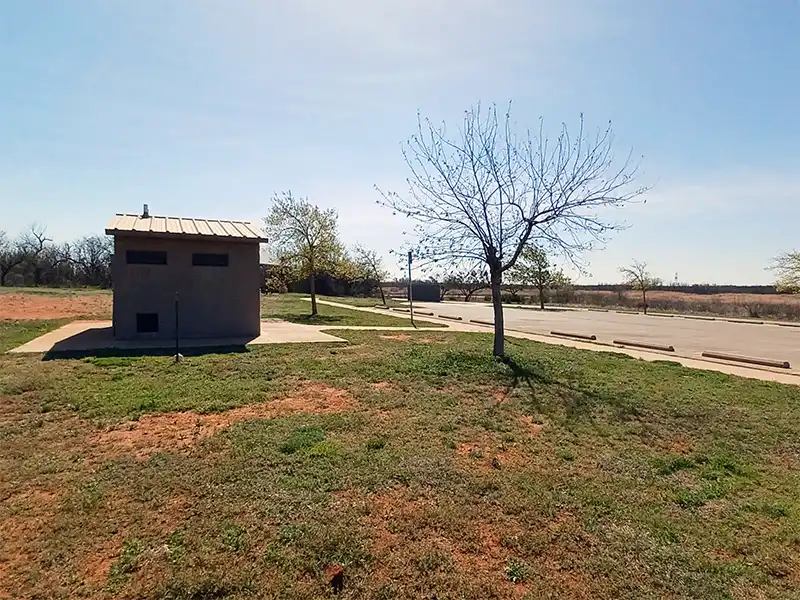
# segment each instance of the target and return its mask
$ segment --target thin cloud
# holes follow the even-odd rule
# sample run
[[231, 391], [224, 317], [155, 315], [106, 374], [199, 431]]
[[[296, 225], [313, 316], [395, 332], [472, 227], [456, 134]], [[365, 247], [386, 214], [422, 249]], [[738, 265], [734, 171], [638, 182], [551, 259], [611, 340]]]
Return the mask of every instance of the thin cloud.
[[660, 218], [666, 216], [683, 217], [702, 214], [734, 215], [754, 211], [775, 210], [786, 211], [800, 209], [800, 169], [772, 173], [763, 171], [754, 172], [740, 171], [709, 174], [705, 177], [685, 180], [664, 179], [653, 187], [646, 195], [647, 202], [631, 209], [636, 215], [648, 215]]

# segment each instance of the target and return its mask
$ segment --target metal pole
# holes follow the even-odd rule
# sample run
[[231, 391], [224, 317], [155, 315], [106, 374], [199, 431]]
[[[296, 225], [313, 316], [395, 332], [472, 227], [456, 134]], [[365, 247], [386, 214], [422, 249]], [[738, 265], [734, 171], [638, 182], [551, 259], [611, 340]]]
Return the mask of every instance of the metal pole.
[[175, 296], [175, 360], [177, 363], [181, 359], [179, 344], [179, 295], [176, 291]]
[[413, 295], [412, 272], [412, 251], [408, 251], [408, 272], [409, 280], [408, 295], [410, 311], [411, 324], [415, 327], [414, 321], [413, 304]]

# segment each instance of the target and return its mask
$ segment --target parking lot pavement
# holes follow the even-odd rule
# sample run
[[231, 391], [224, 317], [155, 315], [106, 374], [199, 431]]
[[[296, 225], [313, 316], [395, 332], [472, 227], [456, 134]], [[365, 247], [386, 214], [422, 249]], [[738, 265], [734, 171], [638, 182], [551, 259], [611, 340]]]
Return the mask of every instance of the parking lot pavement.
[[[721, 318], [713, 321], [689, 319], [676, 316], [671, 318], [651, 315], [581, 310], [550, 310], [544, 311], [507, 306], [503, 309], [506, 329], [542, 334], [558, 331], [596, 336], [598, 341], [610, 343], [616, 340], [638, 341], [653, 344], [674, 346], [676, 355], [698, 358], [704, 352], [715, 352], [756, 357], [789, 362], [793, 369], [800, 369], [800, 328], [779, 326], [775, 324], [732, 323]], [[492, 306], [481, 303], [444, 302], [440, 303], [414, 303], [417, 307], [444, 315], [460, 316], [466, 321], [473, 319], [488, 321], [493, 319]]]

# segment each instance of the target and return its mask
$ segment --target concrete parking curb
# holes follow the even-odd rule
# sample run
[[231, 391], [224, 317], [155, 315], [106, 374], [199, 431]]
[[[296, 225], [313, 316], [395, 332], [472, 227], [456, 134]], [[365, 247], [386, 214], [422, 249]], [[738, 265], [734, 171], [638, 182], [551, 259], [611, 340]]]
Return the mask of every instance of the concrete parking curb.
[[713, 321], [718, 320], [714, 317], [699, 316], [693, 315], [682, 315], [682, 318], [687, 319], [694, 320]]
[[751, 324], [756, 324], [763, 325], [764, 321], [751, 320], [741, 319], [724, 319], [728, 322], [732, 323]]
[[487, 321], [475, 319], [470, 319], [469, 322], [488, 326], [494, 326], [494, 322]]
[[654, 344], [647, 342], [642, 342], [627, 340], [613, 340], [613, 343], [618, 345], [636, 347], [649, 349], [662, 351], [667, 352], [674, 352], [675, 348], [671, 345]]
[[790, 369], [791, 367], [789, 362], [755, 357], [751, 357], [713, 352], [703, 352], [701, 356], [708, 358], [746, 363], [784, 369]]
[[463, 321], [461, 316], [452, 316], [439, 314], [438, 317], [439, 318], [451, 320]]
[[613, 311], [620, 314], [639, 314], [639, 311], [628, 310], [620, 309]]
[[555, 336], [562, 337], [566, 337], [594, 341], [597, 339], [595, 335], [589, 335], [576, 333], [556, 331], [551, 331], [550, 334]]

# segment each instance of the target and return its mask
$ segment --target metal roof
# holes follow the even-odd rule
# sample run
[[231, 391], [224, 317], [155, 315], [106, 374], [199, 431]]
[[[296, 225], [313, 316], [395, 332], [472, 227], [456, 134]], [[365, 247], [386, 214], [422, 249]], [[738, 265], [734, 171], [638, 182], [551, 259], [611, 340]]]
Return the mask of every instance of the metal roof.
[[106, 228], [105, 233], [109, 235], [133, 235], [147, 237], [195, 237], [220, 239], [228, 241], [257, 242], [268, 242], [262, 231], [252, 223], [240, 221], [175, 217], [165, 216], [147, 216], [128, 214], [117, 214], [110, 222]]

